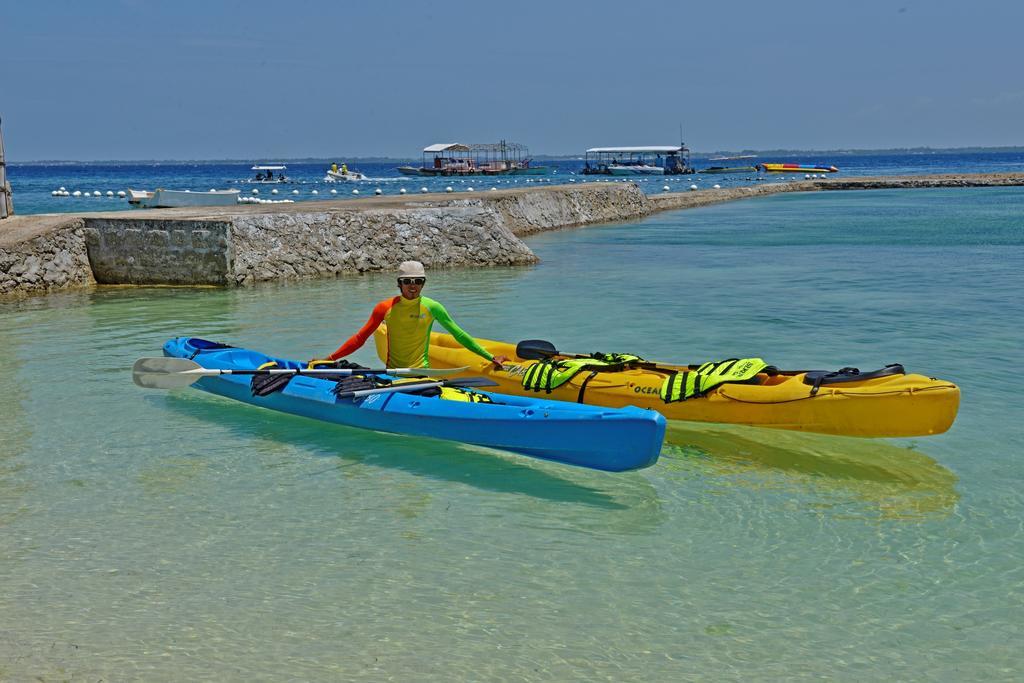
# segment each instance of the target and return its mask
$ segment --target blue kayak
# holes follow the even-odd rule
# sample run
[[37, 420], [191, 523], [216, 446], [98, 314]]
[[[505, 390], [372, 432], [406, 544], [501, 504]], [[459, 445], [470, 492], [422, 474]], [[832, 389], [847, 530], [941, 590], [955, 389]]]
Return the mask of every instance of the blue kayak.
[[[631, 407], [612, 408], [476, 391], [494, 402], [467, 402], [399, 390], [354, 398], [339, 398], [333, 390], [338, 386], [336, 380], [301, 375], [293, 376], [284, 388], [264, 396], [253, 396], [248, 375], [203, 376], [192, 385], [215, 394], [265, 408], [343, 425], [387, 432], [436, 438], [495, 448], [562, 463], [609, 471], [624, 471], [652, 466], [658, 459], [665, 431], [665, 419], [656, 411]], [[283, 368], [303, 368], [302, 362], [268, 356], [263, 353], [187, 337], [177, 337], [163, 345], [164, 356], [191, 359], [206, 369], [253, 370], [273, 361]]]

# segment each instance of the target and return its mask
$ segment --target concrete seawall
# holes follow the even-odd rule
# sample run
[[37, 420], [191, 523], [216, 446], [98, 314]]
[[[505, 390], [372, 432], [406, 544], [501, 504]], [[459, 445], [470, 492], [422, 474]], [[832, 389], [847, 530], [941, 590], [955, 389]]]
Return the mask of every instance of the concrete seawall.
[[13, 217], [0, 223], [0, 296], [17, 296], [99, 284], [244, 285], [267, 281], [308, 279], [393, 268], [402, 260], [417, 259], [432, 268], [533, 264], [538, 259], [520, 237], [544, 231], [582, 225], [634, 219], [661, 211], [688, 208], [784, 192], [928, 187], [1024, 186], [1024, 174], [962, 174], [954, 175], [807, 180], [646, 196], [634, 183], [593, 183], [456, 195], [442, 194], [286, 204]]

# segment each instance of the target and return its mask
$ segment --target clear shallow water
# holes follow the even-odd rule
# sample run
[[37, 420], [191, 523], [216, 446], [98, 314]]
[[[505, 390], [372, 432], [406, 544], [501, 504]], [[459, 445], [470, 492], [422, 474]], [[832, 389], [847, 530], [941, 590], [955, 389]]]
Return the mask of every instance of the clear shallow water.
[[1012, 372], [1023, 332], [1019, 276], [1024, 263], [1024, 193], [1019, 188], [782, 195], [653, 217], [639, 222], [544, 234], [529, 241], [543, 260], [539, 267], [434, 273], [428, 288], [471, 333], [510, 339], [545, 337], [564, 350], [623, 350], [681, 362], [757, 354], [777, 365], [874, 368], [892, 362], [959, 382], [964, 392], [960, 418], [945, 436], [899, 441], [864, 441], [687, 424], [675, 425], [661, 462], [644, 472], [609, 475], [439, 442], [355, 431], [260, 411], [194, 392], [150, 393], [132, 386], [127, 369], [171, 335], [189, 333], [303, 358], [332, 350], [392, 288], [389, 275], [242, 290], [111, 289], [0, 304], [0, 342], [8, 352], [0, 415], [0, 678], [395, 680], [691, 680], [784, 679], [1015, 680], [1021, 678], [1023, 518], [1020, 403]]
[[[255, 185], [242, 182], [252, 177], [251, 163], [81, 163], [75, 164], [9, 163], [9, 176], [13, 187], [16, 213], [25, 214], [120, 210], [129, 208], [125, 200], [105, 195], [109, 191], [115, 195], [120, 190], [161, 188], [202, 192], [212, 189], [238, 188], [247, 196], [256, 188], [262, 198], [300, 201], [366, 198], [379, 189], [385, 195], [398, 195], [402, 189], [414, 194], [424, 188], [437, 193], [451, 186], [454, 192], [478, 191], [574, 182], [636, 182], [646, 193], [660, 193], [666, 185], [676, 192], [695, 184], [699, 187], [750, 185], [762, 181], [802, 178], [797, 176], [743, 174], [703, 175], [617, 179], [578, 176], [583, 164], [581, 159], [542, 160], [552, 173], [542, 177], [419, 178], [399, 175], [396, 163], [354, 163], [349, 166], [368, 175], [368, 180], [356, 183], [323, 183], [328, 163], [289, 163], [287, 174], [295, 183], [272, 185]], [[841, 176], [1000, 172], [1024, 172], [1024, 152], [985, 152], [981, 153], [806, 155], [795, 157], [767, 155], [755, 160], [838, 166]], [[50, 193], [59, 188], [86, 193], [100, 192], [102, 196], [54, 197]], [[692, 160], [696, 169], [722, 164], [698, 156]]]

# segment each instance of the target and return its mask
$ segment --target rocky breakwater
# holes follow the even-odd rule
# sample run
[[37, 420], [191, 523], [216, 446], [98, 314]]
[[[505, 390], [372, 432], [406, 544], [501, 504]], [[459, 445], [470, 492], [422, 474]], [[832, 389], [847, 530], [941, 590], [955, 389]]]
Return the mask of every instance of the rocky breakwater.
[[974, 187], [995, 187], [1024, 186], [1024, 173], [977, 173], [975, 174], [939, 174], [916, 176], [891, 176], [828, 178], [827, 180], [812, 182], [813, 189], [830, 190], [888, 189], [930, 188], [947, 187], [959, 188]]
[[78, 216], [16, 216], [0, 222], [0, 295], [15, 295], [41, 293], [57, 290], [95, 285], [84, 239], [84, 221]]
[[706, 189], [653, 195], [647, 198], [646, 213], [653, 213], [670, 210], [693, 208], [742, 199], [788, 192], [811, 191], [824, 188], [816, 187], [815, 183], [808, 181], [790, 181], [765, 183], [760, 185], [713, 189]]
[[306, 279], [348, 273], [391, 269], [404, 260], [419, 260], [430, 268], [533, 264], [538, 258], [504, 223], [499, 215], [488, 207], [449, 202], [438, 205], [374, 206], [345, 202], [342, 210], [336, 202], [327, 210], [293, 210], [286, 213], [245, 213], [231, 217], [230, 239], [234, 252], [230, 276], [232, 283], [241, 285], [270, 280]]
[[620, 183], [601, 185], [595, 183], [583, 185], [565, 185], [533, 190], [497, 192], [489, 193], [481, 199], [481, 205], [489, 208], [498, 214], [505, 225], [519, 237], [545, 231], [589, 224], [631, 220], [651, 212], [649, 200], [638, 186], [632, 183]]
[[417, 259], [432, 268], [528, 265], [538, 260], [519, 236], [570, 226], [636, 218], [651, 212], [651, 204], [636, 185], [625, 183], [605, 186], [562, 186], [475, 193], [389, 197], [279, 205], [251, 205], [67, 215], [57, 225], [52, 217], [26, 216], [21, 230], [7, 231], [0, 223], [0, 234], [10, 236], [0, 247], [0, 280], [5, 292], [42, 291], [91, 284], [247, 285], [267, 281], [297, 280], [395, 268], [402, 260]]

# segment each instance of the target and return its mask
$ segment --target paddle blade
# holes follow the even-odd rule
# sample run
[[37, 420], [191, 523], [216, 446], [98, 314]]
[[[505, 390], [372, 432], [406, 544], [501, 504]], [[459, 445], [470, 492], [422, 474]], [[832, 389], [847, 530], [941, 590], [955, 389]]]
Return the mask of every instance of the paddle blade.
[[133, 364], [132, 377], [135, 384], [145, 388], [168, 389], [187, 387], [200, 378], [200, 374], [188, 374], [203, 369], [199, 364], [187, 359], [180, 358], [153, 357], [139, 359]]
[[518, 343], [516, 349], [516, 355], [520, 358], [527, 360], [541, 360], [560, 355], [552, 343], [544, 340], [525, 340]]

